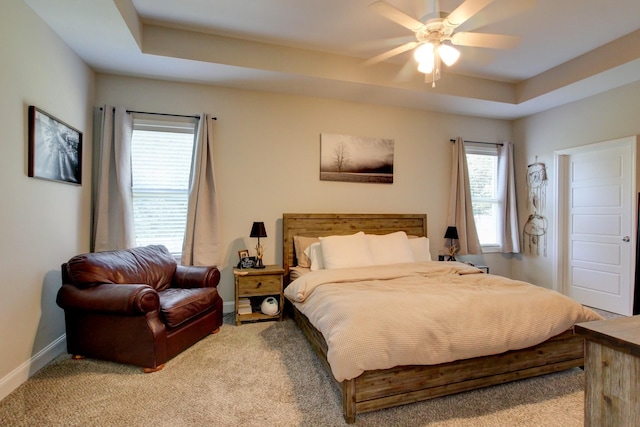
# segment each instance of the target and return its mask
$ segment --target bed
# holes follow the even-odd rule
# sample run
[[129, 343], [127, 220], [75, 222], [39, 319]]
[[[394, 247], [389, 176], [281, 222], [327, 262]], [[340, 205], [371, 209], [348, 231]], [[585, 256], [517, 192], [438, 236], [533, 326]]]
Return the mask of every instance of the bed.
[[[292, 284], [284, 292], [289, 291], [287, 305], [291, 316], [297, 323], [341, 390], [344, 418], [347, 423], [354, 423], [357, 414], [401, 405], [521, 379], [583, 366], [583, 339], [574, 333], [572, 324], [540, 342], [527, 347], [439, 363], [419, 364], [402, 364], [381, 368], [370, 369], [361, 366], [357, 375], [336, 368], [336, 344], [331, 347], [327, 344], [337, 342], [314, 317], [313, 312], [308, 316], [304, 314], [306, 301], [302, 298], [300, 303], [296, 298], [301, 292], [291, 290], [314, 275], [304, 273], [309, 265], [299, 268], [299, 262], [294, 243], [306, 238], [312, 241], [316, 238], [330, 236], [350, 236], [360, 234], [385, 236], [395, 234], [402, 234], [417, 239], [427, 237], [427, 219], [425, 214], [306, 214], [284, 213], [283, 218], [283, 261], [285, 272], [285, 284]], [[452, 268], [475, 279], [487, 281], [493, 276], [460, 263], [424, 262], [417, 265], [420, 269], [433, 268], [442, 270]], [[366, 271], [375, 272], [378, 266], [345, 270], [353, 272], [356, 277]], [[588, 318], [581, 318], [580, 321], [600, 319], [595, 312], [585, 308]], [[392, 269], [404, 269], [410, 266], [397, 264]], [[412, 265], [409, 276], [415, 275]], [[310, 317], [320, 326], [314, 325]]]

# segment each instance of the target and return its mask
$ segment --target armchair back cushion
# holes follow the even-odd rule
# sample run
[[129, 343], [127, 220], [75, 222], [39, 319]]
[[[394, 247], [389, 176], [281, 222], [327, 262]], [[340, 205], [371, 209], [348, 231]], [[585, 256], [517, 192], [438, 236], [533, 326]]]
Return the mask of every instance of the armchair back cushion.
[[176, 261], [164, 245], [151, 245], [125, 250], [98, 252], [78, 255], [70, 259], [66, 264], [66, 268], [62, 275], [66, 282], [82, 289], [105, 283], [120, 284], [145, 284], [152, 287], [157, 291], [162, 291], [170, 287], [177, 265]]

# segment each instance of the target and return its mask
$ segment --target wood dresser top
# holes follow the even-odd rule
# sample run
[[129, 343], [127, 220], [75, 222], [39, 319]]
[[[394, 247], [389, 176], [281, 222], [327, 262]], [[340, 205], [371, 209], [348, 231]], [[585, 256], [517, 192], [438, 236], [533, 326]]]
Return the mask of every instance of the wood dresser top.
[[584, 336], [587, 340], [601, 344], [612, 348], [618, 351], [640, 357], [640, 316], [634, 316], [630, 317], [623, 317], [604, 320], [581, 323], [575, 325], [575, 332], [580, 335]]

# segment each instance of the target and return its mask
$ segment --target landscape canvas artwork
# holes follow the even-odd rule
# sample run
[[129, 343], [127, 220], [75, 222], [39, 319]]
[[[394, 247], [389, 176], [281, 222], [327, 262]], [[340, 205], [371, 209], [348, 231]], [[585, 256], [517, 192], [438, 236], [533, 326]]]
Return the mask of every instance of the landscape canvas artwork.
[[393, 184], [394, 152], [394, 140], [390, 139], [352, 136], [337, 134], [322, 133], [321, 137], [320, 158], [320, 181], [342, 181], [349, 182], [382, 183]]

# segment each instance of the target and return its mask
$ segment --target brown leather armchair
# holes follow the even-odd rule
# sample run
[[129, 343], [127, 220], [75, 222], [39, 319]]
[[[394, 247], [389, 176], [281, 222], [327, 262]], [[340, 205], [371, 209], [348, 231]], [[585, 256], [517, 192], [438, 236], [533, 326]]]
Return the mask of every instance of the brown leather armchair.
[[62, 265], [62, 286], [57, 295], [57, 304], [65, 311], [67, 350], [75, 358], [87, 357], [141, 366], [145, 372], [152, 372], [163, 368], [167, 361], [209, 334], [218, 332], [222, 324], [222, 300], [216, 289], [220, 279], [220, 273], [217, 267], [187, 266], [178, 265], [165, 246], [152, 245], [132, 249], [100, 252], [78, 255]]

